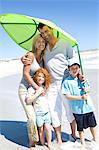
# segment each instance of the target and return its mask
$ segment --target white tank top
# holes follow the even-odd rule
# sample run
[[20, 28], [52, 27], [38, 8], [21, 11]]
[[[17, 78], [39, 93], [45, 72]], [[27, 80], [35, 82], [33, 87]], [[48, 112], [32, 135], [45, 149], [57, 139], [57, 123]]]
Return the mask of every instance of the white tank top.
[[[34, 73], [40, 68], [40, 66], [36, 60], [34, 56], [34, 59], [31, 65], [30, 72], [31, 77], [33, 77]], [[28, 82], [24, 79], [24, 75], [23, 75], [20, 85], [20, 86], [24, 87], [25, 85], [25, 88], [28, 88], [29, 86]]]

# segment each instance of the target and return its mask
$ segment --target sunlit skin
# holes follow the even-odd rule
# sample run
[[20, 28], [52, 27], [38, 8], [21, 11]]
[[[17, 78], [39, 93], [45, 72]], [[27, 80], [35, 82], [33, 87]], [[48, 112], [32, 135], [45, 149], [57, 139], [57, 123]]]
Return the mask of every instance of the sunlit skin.
[[80, 71], [80, 67], [77, 65], [72, 65], [74, 66], [70, 66], [69, 69], [70, 75], [75, 78], [76, 76], [77, 78], [77, 76]]
[[35, 48], [37, 51], [38, 52], [39, 51], [40, 52], [44, 50], [45, 48], [45, 40], [41, 37], [40, 37], [36, 40], [35, 44]]
[[36, 78], [37, 82], [38, 85], [41, 86], [42, 86], [45, 81], [45, 78], [43, 73], [39, 73]]
[[47, 26], [44, 26], [41, 30], [41, 27], [39, 30], [41, 34], [45, 41], [50, 42], [48, 41], [52, 40], [53, 36], [53, 30]]

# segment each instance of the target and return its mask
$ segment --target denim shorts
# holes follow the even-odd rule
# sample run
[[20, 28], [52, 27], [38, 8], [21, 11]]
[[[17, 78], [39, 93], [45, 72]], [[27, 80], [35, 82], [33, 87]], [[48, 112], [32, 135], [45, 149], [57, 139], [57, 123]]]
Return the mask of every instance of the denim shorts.
[[36, 122], [38, 127], [40, 127], [44, 125], [46, 123], [52, 124], [51, 123], [51, 117], [49, 112], [42, 114], [40, 114], [36, 115]]
[[97, 125], [94, 113], [92, 112], [84, 114], [73, 114], [75, 118], [77, 125], [77, 131], [83, 131], [83, 129], [85, 129], [89, 127], [95, 127]]

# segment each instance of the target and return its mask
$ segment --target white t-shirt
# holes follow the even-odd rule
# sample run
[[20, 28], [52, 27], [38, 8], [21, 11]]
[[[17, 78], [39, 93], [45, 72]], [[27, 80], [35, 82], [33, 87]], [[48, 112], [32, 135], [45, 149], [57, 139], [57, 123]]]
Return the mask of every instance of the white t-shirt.
[[[40, 66], [36, 60], [34, 56], [34, 59], [31, 65], [30, 71], [30, 75], [32, 78], [34, 74], [40, 67]], [[24, 75], [24, 73], [20, 84], [21, 88], [22, 87], [28, 88], [29, 86], [28, 81], [25, 80]]]
[[49, 71], [52, 77], [53, 82], [54, 81], [58, 80], [62, 80], [64, 73], [65, 69], [67, 69], [68, 63], [68, 59], [71, 59], [73, 57], [74, 53], [72, 48], [65, 42], [59, 39], [59, 40], [56, 44], [52, 49], [50, 52], [49, 46], [47, 46], [44, 57], [45, 66]]
[[[41, 95], [37, 97], [35, 103], [33, 103], [33, 105], [35, 112], [37, 115], [49, 112], [48, 98], [47, 93], [46, 91], [46, 94], [43, 96]], [[31, 88], [28, 88], [28, 92], [26, 97], [30, 96], [30, 93], [31, 95], [35, 93], [35, 89], [34, 91], [33, 87], [29, 87]]]

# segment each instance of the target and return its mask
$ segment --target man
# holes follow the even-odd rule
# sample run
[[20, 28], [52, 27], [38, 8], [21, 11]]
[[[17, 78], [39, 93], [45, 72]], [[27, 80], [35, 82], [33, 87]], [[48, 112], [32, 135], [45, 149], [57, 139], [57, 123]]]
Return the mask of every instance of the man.
[[[61, 133], [61, 126], [62, 108], [62, 104], [64, 101], [65, 107], [67, 107], [64, 100], [63, 101], [63, 97], [61, 93], [61, 85], [64, 74], [64, 72], [67, 68], [68, 67], [68, 63], [69, 59], [73, 58], [74, 53], [72, 48], [71, 48], [69, 44], [54, 36], [53, 29], [48, 26], [45, 25], [39, 22], [38, 29], [41, 35], [44, 39], [46, 41], [47, 45], [44, 55], [44, 64], [46, 68], [47, 68], [50, 73], [52, 77], [52, 85], [50, 89], [49, 90], [49, 102], [51, 114], [52, 120], [52, 124], [55, 131], [58, 144], [62, 144]], [[65, 110], [69, 111], [67, 115], [67, 118], [70, 123], [72, 134], [74, 137], [75, 135], [75, 123], [74, 118], [71, 112], [65, 108]], [[22, 61], [24, 63], [31, 63], [24, 57], [23, 56]], [[66, 71], [67, 73], [68, 75], [68, 71]]]

